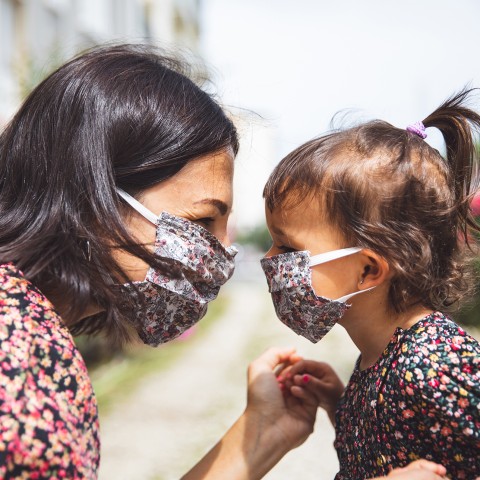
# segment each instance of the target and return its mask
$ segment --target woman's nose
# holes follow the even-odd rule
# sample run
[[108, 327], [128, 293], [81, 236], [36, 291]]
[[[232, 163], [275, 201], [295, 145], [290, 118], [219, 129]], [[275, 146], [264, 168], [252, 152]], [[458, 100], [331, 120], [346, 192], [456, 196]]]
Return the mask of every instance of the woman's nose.
[[212, 232], [220, 242], [221, 243], [226, 247], [228, 247], [232, 245], [232, 243], [230, 237], [230, 233], [227, 228], [223, 227], [222, 228], [218, 228], [213, 231]]

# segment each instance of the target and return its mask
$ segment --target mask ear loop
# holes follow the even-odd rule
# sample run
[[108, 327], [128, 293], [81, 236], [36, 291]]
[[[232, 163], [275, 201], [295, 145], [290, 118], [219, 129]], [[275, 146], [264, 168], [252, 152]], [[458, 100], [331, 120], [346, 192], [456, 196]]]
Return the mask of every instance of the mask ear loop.
[[338, 302], [344, 303], [346, 302], [352, 297], [359, 294], [367, 292], [377, 287], [375, 286], [362, 290], [361, 290], [341, 297], [333, 301]]
[[117, 192], [122, 198], [124, 200], [134, 209], [143, 216], [149, 221], [156, 226], [158, 217], [152, 212], [139, 202], [133, 197], [126, 192], [119, 188], [116, 188]]
[[[314, 266], [344, 257], [350, 255], [357, 253], [363, 249], [359, 247], [351, 247], [332, 251], [310, 257], [310, 266]], [[376, 288], [375, 286], [367, 289], [358, 291], [341, 297], [333, 301], [344, 303], [354, 296], [368, 291]]]
[[345, 249], [336, 250], [320, 254], [310, 257], [310, 266], [314, 266], [334, 260], [356, 253], [362, 250], [362, 248], [358, 247], [343, 248]]

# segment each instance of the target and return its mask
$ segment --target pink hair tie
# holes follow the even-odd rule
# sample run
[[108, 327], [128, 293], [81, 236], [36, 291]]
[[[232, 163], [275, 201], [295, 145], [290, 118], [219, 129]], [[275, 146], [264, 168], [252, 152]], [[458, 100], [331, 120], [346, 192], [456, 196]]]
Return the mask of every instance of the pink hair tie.
[[406, 130], [419, 136], [420, 138], [425, 139], [427, 136], [424, 124], [420, 121], [406, 127]]

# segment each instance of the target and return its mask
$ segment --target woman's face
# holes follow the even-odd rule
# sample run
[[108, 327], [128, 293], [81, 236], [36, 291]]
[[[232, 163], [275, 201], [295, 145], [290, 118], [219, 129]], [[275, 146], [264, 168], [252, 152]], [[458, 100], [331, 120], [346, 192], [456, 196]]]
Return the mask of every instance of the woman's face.
[[[157, 215], [164, 211], [179, 217], [192, 221], [201, 225], [213, 234], [227, 247], [230, 243], [227, 231], [227, 223], [232, 207], [233, 193], [234, 154], [231, 148], [202, 157], [189, 163], [173, 177], [143, 191], [137, 199], [146, 207]], [[141, 243], [154, 247], [156, 230], [154, 225], [147, 220], [133, 209], [127, 207], [126, 223], [134, 237]], [[133, 255], [121, 251], [116, 253], [116, 259], [132, 281], [143, 281], [149, 268], [147, 264]]]

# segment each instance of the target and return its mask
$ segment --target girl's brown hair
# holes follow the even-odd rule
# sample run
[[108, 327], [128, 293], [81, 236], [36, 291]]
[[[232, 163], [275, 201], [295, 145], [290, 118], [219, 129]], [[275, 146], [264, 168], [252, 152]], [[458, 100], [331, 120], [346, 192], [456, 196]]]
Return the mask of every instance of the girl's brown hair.
[[264, 194], [268, 208], [273, 209], [279, 206], [286, 208], [305, 200], [319, 200], [327, 222], [337, 227], [343, 235], [347, 246], [360, 246], [375, 251], [388, 261], [394, 272], [389, 293], [390, 303], [397, 312], [403, 311], [414, 302], [419, 302], [428, 308], [444, 310], [459, 300], [469, 289], [465, 246], [471, 231], [480, 231], [470, 211], [470, 200], [478, 186], [475, 177], [477, 163], [475, 147], [475, 130], [480, 129], [480, 115], [464, 105], [473, 90], [464, 90], [447, 100], [423, 121], [424, 126], [438, 128], [443, 135], [446, 145], [446, 159], [417, 135], [383, 121], [376, 120], [342, 131], [334, 132], [308, 142], [285, 157], [274, 170], [265, 187]]

